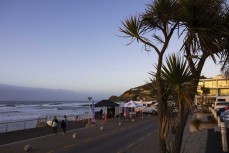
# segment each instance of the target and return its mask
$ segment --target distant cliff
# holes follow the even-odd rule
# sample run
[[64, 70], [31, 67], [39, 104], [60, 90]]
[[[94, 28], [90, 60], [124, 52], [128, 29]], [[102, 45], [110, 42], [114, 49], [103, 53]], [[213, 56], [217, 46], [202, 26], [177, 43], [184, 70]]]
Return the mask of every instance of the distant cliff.
[[122, 101], [137, 100], [141, 100], [139, 99], [148, 101], [151, 100], [155, 100], [155, 96], [152, 91], [152, 86], [151, 88], [150, 84], [146, 84], [144, 85], [133, 88], [132, 88], [127, 91], [125, 91], [122, 95], [118, 96], [111, 96], [109, 99], [109, 100], [114, 101]]

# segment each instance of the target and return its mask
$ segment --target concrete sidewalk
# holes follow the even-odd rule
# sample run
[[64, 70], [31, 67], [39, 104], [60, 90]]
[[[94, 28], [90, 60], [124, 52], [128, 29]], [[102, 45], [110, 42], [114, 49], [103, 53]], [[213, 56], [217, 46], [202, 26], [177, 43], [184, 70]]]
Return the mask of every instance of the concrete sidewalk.
[[[183, 137], [182, 148], [181, 152], [184, 151], [184, 153], [223, 153], [222, 150], [221, 137], [220, 132], [214, 132], [214, 129], [198, 131], [199, 132], [191, 133], [189, 131], [189, 127], [190, 117], [185, 128]], [[156, 137], [150, 136], [137, 146], [128, 152], [131, 153], [140, 153], [138, 152], [145, 153], [157, 153], [158, 150], [159, 152], [159, 142], [157, 148], [153, 148], [152, 146], [152, 142], [155, 141], [157, 141], [158, 137]], [[146, 152], [143, 151], [146, 150]]]
[[[208, 136], [208, 130], [205, 130], [194, 133], [190, 133], [189, 131], [188, 122], [185, 128], [184, 135], [183, 134], [182, 150], [180, 150], [185, 152], [183, 153], [209, 153], [207, 152], [206, 151], [206, 144]], [[153, 148], [152, 145], [153, 141], [158, 141], [158, 136], [156, 137], [150, 136], [137, 146], [128, 152], [129, 153], [158, 153], [159, 149], [159, 142], [157, 148]], [[209, 146], [213, 148], [216, 146]], [[220, 152], [213, 152], [216, 153], [222, 153]], [[212, 151], [211, 153], [213, 153]], [[144, 152], [145, 151], [147, 152]]]

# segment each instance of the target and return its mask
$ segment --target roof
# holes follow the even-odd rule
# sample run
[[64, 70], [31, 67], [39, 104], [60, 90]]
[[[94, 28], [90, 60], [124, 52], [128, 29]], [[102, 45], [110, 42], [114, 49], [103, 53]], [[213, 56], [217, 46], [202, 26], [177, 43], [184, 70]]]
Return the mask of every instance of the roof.
[[95, 107], [115, 107], [120, 105], [116, 103], [109, 100], [103, 100], [95, 104]]

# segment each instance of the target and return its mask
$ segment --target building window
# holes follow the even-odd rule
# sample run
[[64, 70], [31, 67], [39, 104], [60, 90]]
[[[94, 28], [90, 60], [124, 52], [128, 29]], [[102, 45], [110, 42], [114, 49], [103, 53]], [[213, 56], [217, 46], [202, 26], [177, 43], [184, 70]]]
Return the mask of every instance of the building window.
[[208, 88], [216, 88], [216, 81], [214, 80], [210, 81], [206, 81], [204, 82], [204, 86]]
[[229, 95], [229, 89], [219, 89], [219, 95], [221, 96], [225, 96]]
[[209, 95], [212, 96], [217, 96], [217, 90], [215, 89], [210, 89], [210, 91]]
[[218, 87], [229, 87], [229, 81], [227, 80], [218, 80]]

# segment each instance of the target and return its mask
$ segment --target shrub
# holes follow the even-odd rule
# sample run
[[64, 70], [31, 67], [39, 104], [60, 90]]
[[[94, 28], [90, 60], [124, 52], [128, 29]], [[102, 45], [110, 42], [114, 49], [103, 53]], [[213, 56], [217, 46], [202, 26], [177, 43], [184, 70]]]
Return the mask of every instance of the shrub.
[[200, 123], [201, 123], [203, 122], [199, 119], [194, 119], [191, 123], [199, 130]]

